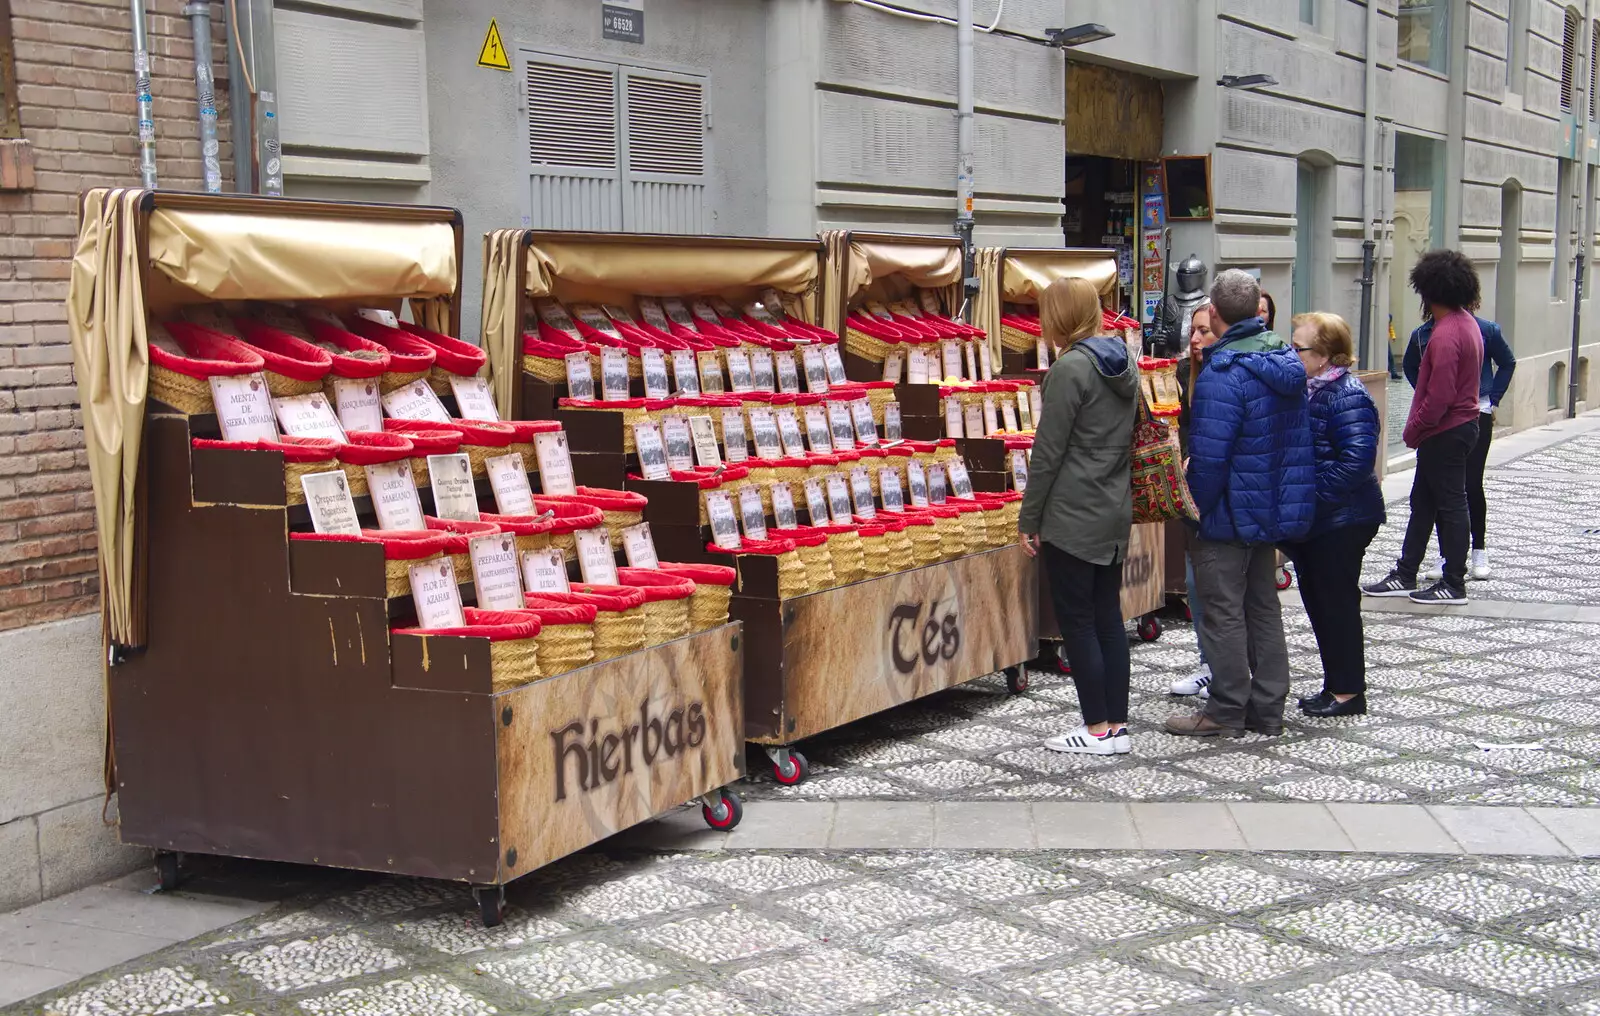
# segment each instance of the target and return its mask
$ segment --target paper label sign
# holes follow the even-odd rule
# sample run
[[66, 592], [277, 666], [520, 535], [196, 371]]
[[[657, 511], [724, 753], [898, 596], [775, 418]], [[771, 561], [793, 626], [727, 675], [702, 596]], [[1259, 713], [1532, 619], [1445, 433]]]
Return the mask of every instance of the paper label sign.
[[854, 512], [858, 516], [870, 519], [875, 517], [876, 511], [872, 490], [870, 474], [866, 468], [857, 468], [851, 472], [850, 483]]
[[1028, 430], [1034, 429], [1033, 421], [1032, 406], [1027, 392], [1019, 390], [1016, 394], [1016, 407], [1019, 417], [1021, 429]]
[[387, 327], [396, 329], [400, 328], [400, 323], [394, 312], [384, 309], [362, 308], [357, 311], [359, 317]]
[[1036, 343], [1036, 354], [1038, 365], [1041, 369], [1047, 369], [1050, 365], [1050, 357], [1048, 344], [1041, 337]]
[[480, 521], [480, 512], [469, 457], [464, 453], [442, 455], [431, 455], [426, 458], [435, 516], [442, 519], [465, 521]]
[[690, 396], [700, 395], [696, 358], [692, 350], [673, 350], [672, 355], [672, 365], [675, 385], [680, 394]]
[[837, 344], [827, 344], [822, 347], [822, 354], [829, 384], [842, 384], [847, 380], [843, 363]]
[[995, 399], [991, 396], [986, 396], [983, 402], [985, 421], [985, 436], [992, 436], [999, 428], [999, 421]]
[[765, 512], [759, 488], [752, 484], [745, 484], [739, 488], [739, 513], [745, 537], [749, 539], [764, 540], [768, 537], [765, 519]]
[[979, 340], [976, 344], [978, 351], [981, 376], [984, 381], [989, 381], [993, 379], [993, 368], [991, 351], [987, 341]]
[[422, 420], [436, 422], [449, 423], [450, 417], [439, 398], [425, 382], [418, 381], [383, 395], [382, 402], [385, 410], [389, 416], [398, 419]]
[[1028, 475], [1028, 460], [1025, 451], [1019, 449], [1011, 451], [1011, 466], [1014, 488], [1017, 492], [1021, 493], [1026, 491]]
[[1037, 428], [1042, 416], [1042, 396], [1039, 388], [1036, 386], [1029, 389], [1028, 396], [1031, 409], [1031, 414], [1034, 428]]
[[775, 379], [773, 355], [771, 351], [763, 349], [757, 349], [749, 354], [751, 366], [751, 384], [753, 389], [757, 391], [771, 392], [775, 390]]
[[832, 441], [835, 448], [842, 450], [852, 450], [855, 446], [855, 431], [848, 404], [837, 402], [828, 402], [827, 407]]
[[498, 422], [500, 417], [486, 378], [450, 375], [449, 382], [457, 403], [460, 418], [465, 419]]
[[662, 350], [654, 348], [645, 348], [640, 351], [646, 398], [657, 399], [665, 399], [671, 397], [671, 387], [665, 355]]
[[861, 444], [867, 446], [875, 446], [879, 443], [879, 439], [870, 403], [864, 398], [851, 403], [850, 408], [856, 440]]
[[533, 496], [526, 469], [521, 453], [512, 453], [484, 460], [499, 515], [528, 515], [534, 513]]
[[970, 439], [985, 436], [986, 431], [982, 406], [976, 403], [969, 403], [964, 406], [964, 425], [966, 437]]
[[341, 444], [347, 443], [346, 435], [326, 397], [321, 392], [271, 400], [283, 434], [299, 437], [331, 439]]
[[972, 494], [972, 488], [965, 464], [953, 460], [948, 463], [948, 468], [950, 484], [950, 493], [959, 498], [970, 498]]
[[829, 392], [828, 369], [821, 350], [814, 346], [808, 346], [803, 351], [803, 360], [807, 390], [812, 393], [824, 394]]
[[658, 481], [670, 479], [670, 472], [664, 440], [656, 424], [647, 420], [633, 424], [636, 452], [640, 463], [641, 475], [647, 480]]
[[810, 448], [813, 453], [826, 454], [832, 452], [832, 442], [826, 412], [822, 406], [808, 406], [804, 408], [806, 425]]
[[701, 467], [717, 467], [722, 465], [722, 459], [716, 436], [714, 424], [712, 418], [706, 415], [698, 415], [688, 419], [695, 457]]
[[781, 441], [771, 409], [751, 407], [749, 413], [752, 437], [759, 458], [774, 459], [782, 456]]
[[808, 507], [809, 518], [812, 525], [821, 525], [830, 518], [827, 495], [824, 491], [822, 481], [814, 478], [809, 478], [805, 481], [804, 486]]
[[414, 563], [408, 567], [410, 585], [419, 627], [425, 630], [434, 629], [459, 628], [465, 625], [458, 582], [453, 563], [448, 556], [436, 559]]
[[724, 453], [729, 463], [737, 463], [746, 461], [748, 457], [748, 438], [745, 425], [744, 413], [742, 407], [726, 407], [722, 412]]
[[884, 468], [879, 471], [880, 485], [880, 494], [884, 510], [896, 512], [904, 511], [904, 497], [898, 472], [890, 468]]
[[626, 351], [611, 347], [604, 347], [601, 352], [602, 398], [606, 401], [623, 401], [631, 397], [628, 371], [628, 356]]
[[882, 380], [898, 383], [901, 379], [904, 365], [904, 354], [900, 351], [894, 351], [886, 354], [882, 376]]
[[593, 400], [595, 395], [595, 385], [592, 364], [589, 354], [582, 351], [566, 354], [565, 360], [568, 383], [568, 393], [571, 398], [585, 400]]
[[561, 549], [553, 547], [548, 549], [525, 552], [522, 556], [522, 567], [525, 586], [528, 592], [571, 592], [564, 555]]
[[710, 491], [705, 494], [707, 511], [715, 545], [727, 550], [737, 550], [741, 544], [738, 519], [730, 499], [726, 493], [719, 491]]
[[853, 509], [849, 487], [843, 474], [833, 473], [827, 476], [826, 483], [828, 502], [834, 524], [848, 524], [853, 513]]
[[694, 446], [688, 423], [682, 416], [670, 415], [662, 419], [662, 432], [665, 443], [667, 463], [670, 469], [683, 471], [692, 470], [694, 466]]
[[246, 376], [214, 377], [209, 379], [218, 421], [224, 440], [233, 441], [277, 440], [279, 436], [269, 393], [264, 376], [258, 373]]
[[946, 437], [960, 439], [964, 436], [961, 406], [959, 400], [954, 397], [950, 397], [945, 400], [944, 408], [945, 413]]
[[655, 570], [659, 568], [659, 562], [648, 522], [623, 529], [622, 534], [625, 555], [630, 567]]
[[777, 412], [777, 421], [781, 440], [786, 455], [793, 457], [804, 457], [806, 449], [798, 420], [794, 408], [787, 408]]
[[947, 499], [947, 486], [945, 468], [937, 464], [930, 467], [928, 472], [929, 498], [933, 504], [944, 504]]
[[345, 432], [373, 432], [383, 430], [383, 413], [376, 379], [335, 379], [333, 383], [338, 419]]
[[565, 432], [535, 434], [535, 449], [542, 492], [551, 495], [576, 495], [575, 479]]
[[903, 431], [900, 407], [897, 402], [892, 402], [885, 405], [884, 414], [884, 439], [888, 441], [899, 441], [903, 439]]
[[774, 482], [770, 487], [773, 509], [773, 515], [779, 529], [790, 529], [798, 525], [798, 521], [791, 486], [786, 482]]
[[960, 379], [962, 375], [961, 350], [959, 341], [952, 339], [946, 339], [941, 346], [943, 375], [948, 379]]
[[921, 462], [914, 459], [907, 462], [907, 481], [909, 489], [909, 498], [912, 506], [918, 508], [926, 507], [929, 503], [928, 482]]
[[754, 390], [751, 362], [748, 355], [741, 350], [728, 349], [725, 355], [730, 389], [736, 393], [750, 392]]
[[911, 384], [924, 384], [929, 383], [929, 360], [926, 350], [921, 347], [914, 347], [909, 351], [908, 360], [907, 381]]
[[966, 368], [966, 377], [973, 380], [977, 380], [979, 376], [977, 365], [977, 360], [975, 347], [976, 343], [969, 341], [963, 343]]
[[301, 483], [314, 531], [319, 533], [359, 535], [361, 527], [345, 473], [338, 468], [328, 472], [301, 475]]
[[425, 530], [426, 525], [408, 460], [364, 466], [372, 504], [380, 530]]
[[777, 387], [779, 392], [797, 394], [801, 392], [801, 385], [793, 351], [784, 350], [775, 352], [774, 357], [776, 367]]
[[469, 552], [478, 607], [486, 610], [516, 610], [525, 608], [515, 537], [505, 533], [492, 533], [469, 539]]
[[580, 530], [575, 534], [582, 580], [586, 583], [600, 585], [618, 585], [615, 555], [608, 530], [603, 528]]
[[1015, 432], [1021, 429], [1017, 413], [1017, 408], [1009, 399], [1001, 404], [1004, 428], [1009, 431]]
[[723, 373], [718, 351], [714, 349], [697, 353], [697, 358], [701, 388], [705, 393], [712, 394], [724, 392]]

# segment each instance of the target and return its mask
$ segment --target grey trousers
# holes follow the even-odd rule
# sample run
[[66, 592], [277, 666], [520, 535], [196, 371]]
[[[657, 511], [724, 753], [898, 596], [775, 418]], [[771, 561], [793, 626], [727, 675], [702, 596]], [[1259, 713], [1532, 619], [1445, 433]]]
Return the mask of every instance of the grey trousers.
[[1276, 583], [1277, 573], [1276, 551], [1272, 545], [1248, 545], [1196, 540], [1192, 552], [1197, 589], [1206, 621], [1200, 629], [1200, 639], [1213, 676], [1206, 713], [1216, 723], [1236, 730], [1250, 720], [1274, 726], [1280, 725], [1290, 684], [1289, 662]]

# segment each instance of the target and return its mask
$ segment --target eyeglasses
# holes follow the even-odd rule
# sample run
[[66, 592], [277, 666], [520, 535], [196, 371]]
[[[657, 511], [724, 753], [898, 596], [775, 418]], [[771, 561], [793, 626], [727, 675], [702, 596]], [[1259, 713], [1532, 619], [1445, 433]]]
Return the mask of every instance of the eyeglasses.
[[1292, 347], [1295, 352], [1300, 353], [1313, 352], [1313, 348], [1299, 345], [1293, 345]]

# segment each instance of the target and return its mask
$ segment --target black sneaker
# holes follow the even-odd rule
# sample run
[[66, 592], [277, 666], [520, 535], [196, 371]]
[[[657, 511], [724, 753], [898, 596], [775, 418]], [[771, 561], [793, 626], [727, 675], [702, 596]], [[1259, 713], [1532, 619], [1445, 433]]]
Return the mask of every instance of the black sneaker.
[[1387, 577], [1379, 582], [1363, 586], [1362, 590], [1365, 595], [1377, 597], [1391, 597], [1410, 596], [1416, 591], [1416, 583], [1414, 579], [1409, 581], [1401, 577], [1398, 572], [1392, 571]]
[[1453, 589], [1446, 581], [1442, 580], [1424, 590], [1414, 591], [1409, 594], [1409, 598], [1414, 602], [1433, 605], [1464, 605], [1468, 603], [1468, 599], [1464, 591]]

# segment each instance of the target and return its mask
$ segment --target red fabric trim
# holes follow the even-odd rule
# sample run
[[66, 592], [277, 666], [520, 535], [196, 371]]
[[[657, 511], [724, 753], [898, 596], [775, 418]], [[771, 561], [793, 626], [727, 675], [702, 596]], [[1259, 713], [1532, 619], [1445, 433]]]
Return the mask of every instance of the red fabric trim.
[[814, 547], [825, 546], [829, 534], [819, 529], [807, 526], [796, 526], [798, 527], [780, 529], [775, 527], [768, 530], [770, 539], [793, 542], [797, 546]]
[[527, 593], [524, 598], [528, 610], [536, 615], [545, 627], [573, 624], [585, 625], [593, 624], [600, 610], [593, 604], [577, 602], [562, 602], [551, 598], [551, 594], [543, 593]]
[[480, 513], [480, 517], [483, 522], [492, 523], [498, 526], [500, 530], [511, 534], [524, 536], [539, 535], [551, 532], [557, 523], [554, 517], [545, 518], [535, 515], [520, 516], [502, 515], [494, 513]]
[[217, 332], [180, 321], [164, 322], [166, 329], [187, 356], [175, 356], [152, 341], [147, 344], [151, 364], [199, 379], [205, 379], [215, 376], [242, 376], [265, 370], [265, 362], [260, 352], [242, 342]]
[[330, 352], [332, 359], [332, 373], [339, 378], [361, 379], [378, 377], [390, 369], [391, 355], [387, 349], [381, 345], [347, 330], [313, 317], [301, 318], [302, 323], [317, 341], [333, 344], [348, 352], [362, 351], [379, 353], [379, 358], [365, 359]]
[[634, 512], [643, 511], [649, 501], [645, 496], [634, 492], [577, 486], [577, 493], [563, 499], [611, 511]]
[[590, 410], [616, 410], [645, 408], [646, 399], [634, 399], [607, 401], [596, 399], [579, 399], [567, 397], [557, 401], [561, 407]]
[[562, 431], [563, 427], [559, 421], [551, 420], [537, 420], [533, 421], [505, 421], [505, 425], [512, 427], [515, 433], [515, 441], [519, 443], [531, 443], [537, 434], [556, 433]]
[[345, 318], [353, 332], [382, 346], [390, 352], [390, 372], [406, 374], [425, 372], [433, 366], [437, 357], [436, 349], [418, 338], [402, 330], [388, 327], [358, 316]]
[[740, 548], [732, 550], [725, 549], [713, 543], [706, 546], [708, 552], [725, 555], [753, 554], [768, 555], [778, 555], [794, 551], [797, 545], [792, 541], [785, 539], [772, 539], [764, 540], [742, 539]]
[[688, 578], [652, 569], [624, 567], [618, 569], [619, 580], [623, 586], [643, 589], [646, 603], [689, 598], [695, 591], [695, 582]]
[[484, 447], [504, 448], [517, 439], [517, 429], [508, 423], [454, 419], [451, 425], [463, 434], [463, 443]]
[[459, 451], [462, 441], [461, 431], [453, 426], [434, 422], [388, 418], [384, 420], [385, 432], [403, 436], [413, 444], [415, 453], [419, 455], [430, 455], [453, 454]]
[[646, 602], [645, 592], [638, 587], [607, 585], [593, 585], [582, 583], [573, 583], [571, 593], [546, 592], [538, 595], [560, 602], [591, 604], [604, 612], [621, 612], [638, 608]]
[[698, 585], [714, 585], [730, 587], [737, 581], [737, 570], [731, 567], [719, 565], [690, 563], [660, 563], [660, 570], [668, 574], [680, 576], [691, 580]]
[[502, 532], [497, 524], [488, 521], [450, 520], [428, 516], [423, 519], [429, 530], [475, 537]]
[[536, 495], [534, 499], [536, 509], [540, 512], [551, 511], [555, 512], [551, 533], [559, 535], [569, 535], [578, 531], [590, 529], [603, 525], [604, 517], [600, 508], [573, 501], [541, 495]]
[[363, 466], [397, 461], [410, 458], [416, 452], [413, 443], [406, 435], [387, 432], [370, 432], [352, 431], [347, 434], [348, 443], [339, 449], [338, 456], [341, 462]]
[[422, 328], [412, 323], [402, 322], [401, 329], [433, 347], [436, 352], [436, 365], [451, 373], [468, 377], [476, 376], [483, 368], [488, 360], [485, 350], [471, 343]]
[[266, 370], [304, 382], [319, 381], [331, 371], [333, 363], [331, 354], [320, 347], [290, 334], [254, 321], [235, 319], [234, 324], [244, 335], [248, 343], [262, 355]]
[[396, 627], [390, 630], [397, 634], [405, 634], [486, 638], [492, 642], [521, 640], [535, 637], [541, 632], [542, 626], [538, 616], [525, 611], [488, 611], [466, 606], [463, 611], [467, 625], [463, 627], [425, 629], [413, 627]]
[[[447, 533], [430, 530], [417, 531], [403, 530], [378, 530], [362, 529], [362, 538], [383, 544], [386, 560], [419, 560], [446, 553], [454, 553], [455, 542], [460, 538]], [[458, 580], [469, 580], [471, 576], [457, 576]]]

